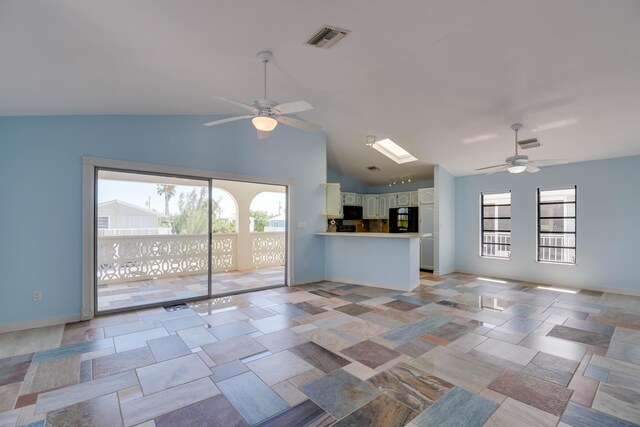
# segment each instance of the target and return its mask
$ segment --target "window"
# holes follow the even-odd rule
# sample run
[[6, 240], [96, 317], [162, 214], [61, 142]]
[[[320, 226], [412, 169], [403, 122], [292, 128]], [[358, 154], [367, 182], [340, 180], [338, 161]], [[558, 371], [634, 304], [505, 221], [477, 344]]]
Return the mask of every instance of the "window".
[[575, 264], [576, 260], [576, 186], [570, 188], [553, 190], [544, 190], [538, 189], [538, 261]]
[[511, 192], [504, 192], [506, 193], [481, 194], [481, 255], [490, 257], [509, 258], [511, 254]]
[[100, 229], [108, 229], [109, 227], [109, 217], [107, 216], [98, 216], [97, 219], [97, 228]]

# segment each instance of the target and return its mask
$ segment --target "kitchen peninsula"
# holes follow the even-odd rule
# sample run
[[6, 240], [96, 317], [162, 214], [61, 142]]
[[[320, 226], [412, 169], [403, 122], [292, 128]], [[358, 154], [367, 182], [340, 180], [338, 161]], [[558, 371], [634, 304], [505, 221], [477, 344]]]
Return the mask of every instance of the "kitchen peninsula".
[[412, 290], [420, 284], [420, 238], [432, 237], [430, 233], [352, 233], [320, 232], [315, 235], [325, 237], [325, 279], [333, 281], [391, 289], [407, 292]]

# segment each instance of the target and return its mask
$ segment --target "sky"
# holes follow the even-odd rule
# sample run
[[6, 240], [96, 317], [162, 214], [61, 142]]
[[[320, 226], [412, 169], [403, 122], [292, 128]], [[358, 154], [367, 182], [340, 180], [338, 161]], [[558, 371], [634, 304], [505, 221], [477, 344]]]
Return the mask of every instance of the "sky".
[[[98, 203], [114, 200], [119, 200], [145, 208], [149, 208], [148, 203], [150, 203], [150, 209], [164, 214], [165, 206], [164, 196], [157, 195], [157, 184], [153, 183], [109, 180], [99, 179], [98, 184]], [[263, 192], [256, 197], [251, 205], [251, 209], [265, 211], [274, 216], [278, 215], [279, 202], [283, 213], [286, 206], [286, 195], [282, 193]], [[213, 186], [212, 193], [214, 200], [220, 199], [220, 205], [222, 207], [221, 218], [227, 218], [235, 217], [235, 204], [227, 193]], [[176, 185], [176, 195], [170, 199], [169, 207], [170, 214], [175, 214], [179, 212], [178, 202], [180, 193], [189, 193], [195, 189], [198, 193], [202, 187], [194, 185]]]

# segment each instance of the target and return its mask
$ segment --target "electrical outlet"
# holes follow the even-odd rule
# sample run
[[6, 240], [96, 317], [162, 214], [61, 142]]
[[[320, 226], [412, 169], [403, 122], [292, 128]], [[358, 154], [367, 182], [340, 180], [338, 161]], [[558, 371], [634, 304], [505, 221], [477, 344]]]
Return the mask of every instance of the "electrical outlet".
[[42, 292], [40, 291], [34, 291], [33, 294], [33, 301], [41, 301], [42, 299]]

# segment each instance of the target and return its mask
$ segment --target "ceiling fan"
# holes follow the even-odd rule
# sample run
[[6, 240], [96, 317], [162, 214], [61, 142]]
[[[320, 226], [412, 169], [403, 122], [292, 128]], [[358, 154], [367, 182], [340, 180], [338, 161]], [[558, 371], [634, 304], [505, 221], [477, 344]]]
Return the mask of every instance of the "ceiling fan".
[[521, 173], [525, 171], [531, 173], [535, 173], [539, 171], [539, 167], [569, 163], [568, 160], [562, 159], [550, 159], [533, 161], [526, 155], [520, 155], [518, 152], [518, 131], [524, 126], [520, 123], [515, 123], [510, 127], [515, 133], [515, 155], [505, 159], [505, 163], [476, 169], [476, 171], [488, 171], [487, 176], [488, 175], [498, 172], [507, 171], [513, 174]]
[[261, 51], [256, 56], [263, 63], [264, 71], [264, 97], [253, 101], [250, 105], [231, 99], [223, 97], [216, 97], [216, 98], [250, 110], [252, 114], [232, 117], [205, 123], [204, 126], [212, 126], [221, 124], [250, 118], [258, 133], [258, 138], [263, 139], [267, 138], [272, 130], [280, 123], [308, 131], [315, 132], [321, 129], [319, 126], [297, 118], [286, 116], [290, 114], [306, 111], [314, 108], [306, 101], [296, 101], [279, 104], [275, 101], [271, 100], [267, 98], [267, 65], [273, 55], [271, 51]]

